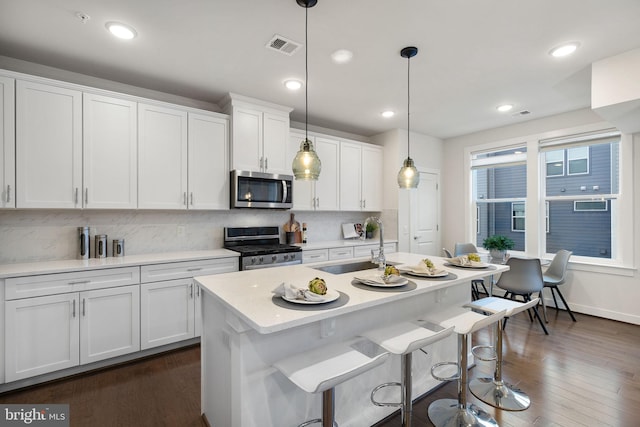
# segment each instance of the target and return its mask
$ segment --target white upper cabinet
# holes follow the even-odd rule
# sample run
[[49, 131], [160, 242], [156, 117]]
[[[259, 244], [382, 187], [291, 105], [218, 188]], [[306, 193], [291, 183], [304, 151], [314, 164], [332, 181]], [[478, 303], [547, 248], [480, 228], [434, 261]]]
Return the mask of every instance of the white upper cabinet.
[[374, 145], [352, 141], [341, 141], [340, 150], [340, 209], [346, 211], [382, 211], [382, 165], [383, 157], [382, 148]]
[[139, 103], [138, 108], [138, 189], [138, 207], [142, 209], [186, 209], [188, 204], [187, 183], [187, 112], [183, 110]]
[[293, 159], [288, 156], [289, 132], [290, 122], [289, 118], [290, 108], [280, 106], [230, 93], [225, 110], [232, 117], [231, 148], [231, 161], [232, 169], [255, 171], [280, 174], [291, 174], [291, 163]]
[[14, 79], [0, 76], [0, 208], [14, 208], [15, 206], [15, 83]]
[[[319, 179], [316, 181], [310, 181], [296, 180], [293, 185], [293, 209], [302, 210], [326, 210], [335, 211], [340, 209], [339, 202], [340, 185], [339, 174], [339, 166], [340, 144], [339, 140], [324, 136], [309, 134], [309, 138], [313, 143], [319, 158], [320, 158], [322, 167]], [[299, 148], [301, 142], [305, 137], [304, 132], [292, 131], [290, 137], [290, 143], [289, 156], [292, 160]]]
[[188, 171], [189, 209], [229, 209], [228, 129], [228, 119], [204, 114], [188, 113]]
[[91, 208], [133, 209], [137, 207], [137, 103], [116, 98], [84, 93], [83, 112], [83, 207]]
[[16, 208], [77, 208], [82, 206], [82, 121], [82, 96], [81, 92], [55, 86], [31, 82], [17, 81], [16, 92]]

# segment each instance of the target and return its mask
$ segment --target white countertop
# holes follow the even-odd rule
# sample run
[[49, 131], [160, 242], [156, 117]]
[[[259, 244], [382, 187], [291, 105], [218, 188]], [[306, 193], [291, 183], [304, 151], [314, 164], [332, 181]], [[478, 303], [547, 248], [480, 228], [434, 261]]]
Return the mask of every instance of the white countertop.
[[[451, 280], [427, 280], [414, 277], [409, 279], [417, 284], [416, 289], [403, 292], [400, 287], [397, 292], [379, 292], [352, 285], [352, 278], [359, 273], [332, 274], [312, 268], [309, 264], [253, 270], [198, 277], [194, 278], [207, 293], [217, 299], [236, 316], [252, 328], [262, 334], [266, 334], [284, 330], [389, 302], [410, 298], [420, 293], [430, 292], [507, 270], [508, 266], [494, 265], [495, 269], [467, 269], [443, 266], [444, 258], [429, 256], [436, 266], [455, 274], [458, 278]], [[327, 287], [345, 293], [350, 299], [345, 305], [335, 308], [313, 311], [306, 311], [286, 308], [276, 305], [272, 300], [272, 290], [285, 281], [292, 283], [299, 287], [304, 287], [313, 277], [321, 277], [326, 281]], [[426, 256], [417, 254], [401, 253], [394, 253], [387, 256], [387, 260], [395, 263], [415, 265]], [[318, 263], [313, 266], [354, 263], [359, 259], [351, 259], [338, 262]], [[377, 270], [368, 270], [371, 274]]]
[[36, 274], [45, 274], [65, 272], [83, 271], [95, 269], [123, 267], [174, 262], [191, 261], [220, 258], [238, 257], [240, 253], [224, 249], [213, 249], [215, 250], [188, 251], [134, 255], [129, 255], [121, 257], [91, 258], [87, 260], [64, 260], [21, 263], [0, 265], [0, 278], [25, 276]]

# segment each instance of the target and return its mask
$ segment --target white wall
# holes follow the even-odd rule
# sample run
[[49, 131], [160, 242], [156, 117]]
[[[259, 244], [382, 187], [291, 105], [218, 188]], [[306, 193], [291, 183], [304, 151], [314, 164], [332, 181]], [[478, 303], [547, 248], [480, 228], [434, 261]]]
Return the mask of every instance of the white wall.
[[[465, 209], [467, 204], [465, 192], [460, 190], [465, 188], [465, 148], [532, 135], [564, 129], [599, 123], [603, 120], [589, 109], [585, 109], [572, 112], [472, 134], [446, 140], [444, 144], [444, 161], [442, 169], [443, 207], [444, 220], [443, 237], [443, 244], [450, 248], [456, 242], [469, 240], [462, 224], [468, 225]], [[640, 324], [640, 279], [637, 267], [640, 263], [640, 227], [636, 225], [634, 229], [622, 234], [623, 238], [632, 239], [632, 267], [627, 269], [593, 268], [585, 265], [571, 264], [567, 282], [560, 288], [573, 311], [619, 320], [636, 324]], [[640, 222], [640, 186], [638, 182], [638, 172], [635, 173], [633, 217], [636, 224]], [[635, 134], [633, 146], [633, 171], [640, 171], [640, 134]], [[548, 294], [548, 302], [552, 302]]]

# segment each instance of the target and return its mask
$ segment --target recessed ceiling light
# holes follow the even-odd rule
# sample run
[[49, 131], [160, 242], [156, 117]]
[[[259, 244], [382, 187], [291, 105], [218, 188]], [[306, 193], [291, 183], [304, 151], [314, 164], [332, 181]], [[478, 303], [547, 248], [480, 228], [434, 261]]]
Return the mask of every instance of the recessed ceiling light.
[[394, 116], [395, 114], [395, 112], [390, 110], [386, 110], [382, 112], [381, 111], [381, 116], [385, 118], [390, 118]]
[[510, 111], [513, 107], [513, 105], [511, 104], [504, 104], [497, 107], [495, 108], [500, 112], [506, 112]]
[[338, 64], [342, 64], [350, 62], [353, 57], [353, 52], [350, 51], [345, 49], [339, 49], [332, 53], [331, 57], [334, 62]]
[[554, 57], [562, 57], [567, 56], [571, 54], [576, 51], [579, 46], [579, 42], [570, 42], [556, 47], [551, 50], [549, 54]]
[[291, 91], [295, 91], [299, 90], [302, 86], [302, 82], [298, 80], [293, 79], [289, 79], [284, 82], [285, 87]]
[[124, 39], [132, 39], [136, 37], [137, 33], [134, 28], [125, 24], [116, 22], [108, 22], [105, 26], [110, 32], [110, 33], [119, 38]]

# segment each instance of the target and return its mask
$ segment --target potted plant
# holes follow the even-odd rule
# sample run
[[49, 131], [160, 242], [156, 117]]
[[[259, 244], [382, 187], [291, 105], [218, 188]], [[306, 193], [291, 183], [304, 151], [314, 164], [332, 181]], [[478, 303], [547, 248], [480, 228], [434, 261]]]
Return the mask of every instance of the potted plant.
[[369, 238], [373, 238], [373, 233], [377, 230], [378, 226], [375, 222], [367, 222], [365, 230], [366, 234], [366, 238], [371, 239]]
[[515, 245], [514, 241], [509, 238], [505, 236], [499, 235], [494, 235], [486, 238], [483, 242], [483, 247], [489, 251], [492, 258], [500, 259], [504, 259], [507, 250], [512, 249]]

